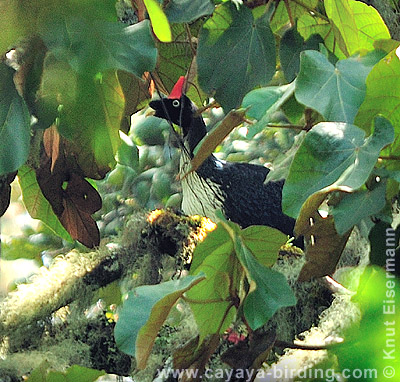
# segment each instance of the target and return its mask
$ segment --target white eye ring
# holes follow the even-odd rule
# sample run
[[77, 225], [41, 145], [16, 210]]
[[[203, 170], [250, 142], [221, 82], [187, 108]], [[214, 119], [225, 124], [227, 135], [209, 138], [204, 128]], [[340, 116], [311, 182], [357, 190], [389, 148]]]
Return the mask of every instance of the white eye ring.
[[175, 107], [179, 107], [180, 105], [180, 101], [177, 99], [176, 99], [172, 101], [172, 105]]

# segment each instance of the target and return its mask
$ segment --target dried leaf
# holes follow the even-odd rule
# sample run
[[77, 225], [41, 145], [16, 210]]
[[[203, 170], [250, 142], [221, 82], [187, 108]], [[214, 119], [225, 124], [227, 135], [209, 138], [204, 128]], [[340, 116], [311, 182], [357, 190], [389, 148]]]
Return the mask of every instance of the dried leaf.
[[[77, 158], [80, 158], [73, 151], [69, 152], [67, 150], [76, 146], [70, 143], [64, 138], [60, 137], [55, 127], [46, 130], [44, 134], [44, 150], [39, 167], [36, 171], [36, 175], [37, 181], [44, 196], [48, 201], [62, 224], [72, 238], [91, 248], [99, 244], [100, 240], [100, 235], [96, 223], [90, 215], [100, 209], [102, 204], [100, 195], [97, 192], [84, 177], [85, 173], [79, 165]], [[95, 168], [90, 171], [93, 177], [101, 178], [104, 174], [99, 173], [100, 170], [96, 163], [91, 155], [92, 161], [88, 161]], [[81, 151], [81, 153], [86, 153], [86, 151]]]
[[[203, 374], [210, 357], [215, 351], [219, 344], [220, 340], [220, 336], [217, 334], [213, 334], [203, 341], [198, 350], [194, 354], [193, 361], [187, 369], [188, 372], [182, 376], [181, 382], [192, 382], [203, 381]], [[195, 372], [191, 376], [191, 370]]]
[[121, 130], [126, 133], [129, 131], [130, 125], [130, 119], [131, 115], [137, 112], [142, 102], [146, 100], [151, 98], [150, 87], [151, 82], [150, 77], [145, 75], [143, 79], [137, 77], [130, 73], [122, 71], [118, 71], [117, 76], [125, 98], [125, 104], [124, 108], [123, 117], [121, 121]]
[[76, 174], [72, 173], [70, 179], [66, 188], [65, 193], [71, 201], [80, 211], [85, 212], [89, 214], [93, 214], [100, 209], [102, 205], [102, 201], [100, 196], [93, 186], [86, 180]]
[[330, 192], [337, 191], [348, 192], [348, 188], [344, 187], [329, 186], [319, 192], [315, 193], [308, 198], [301, 209], [299, 217], [296, 223], [295, 229], [296, 235], [303, 235], [308, 243], [306, 250], [306, 262], [299, 274], [298, 281], [308, 281], [313, 278], [328, 275], [333, 273], [349, 237], [351, 232], [351, 229], [343, 235], [339, 235], [335, 228], [333, 216], [322, 217], [318, 209]]
[[45, 150], [46, 153], [49, 158], [51, 158], [51, 172], [53, 172], [55, 163], [59, 156], [60, 142], [60, 136], [55, 125], [53, 125], [53, 126], [45, 130], [43, 137], [43, 142]]
[[184, 175], [186, 176], [190, 173], [197, 170], [205, 160], [205, 159], [209, 157], [215, 149], [232, 130], [243, 122], [244, 122], [247, 109], [240, 109], [236, 110], [231, 110], [225, 117], [217, 127], [210, 132], [201, 143], [200, 146], [191, 162], [191, 169], [188, 174]]
[[73, 239], [77, 240], [86, 246], [92, 248], [98, 245], [100, 241], [100, 234], [96, 222], [92, 218], [90, 214], [79, 209], [72, 199], [65, 197], [63, 200], [64, 211], [59, 218], [61, 222]]

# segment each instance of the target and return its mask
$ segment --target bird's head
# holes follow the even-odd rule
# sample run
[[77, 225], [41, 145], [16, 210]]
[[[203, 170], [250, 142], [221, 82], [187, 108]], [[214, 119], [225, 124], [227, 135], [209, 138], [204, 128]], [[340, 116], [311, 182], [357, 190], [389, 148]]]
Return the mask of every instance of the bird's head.
[[181, 76], [172, 90], [168, 98], [153, 100], [149, 103], [150, 107], [155, 110], [154, 116], [168, 120], [182, 128], [184, 138], [188, 135], [190, 129], [193, 125], [193, 122], [196, 117], [197, 106], [185, 95], [183, 90], [186, 82], [185, 77]]

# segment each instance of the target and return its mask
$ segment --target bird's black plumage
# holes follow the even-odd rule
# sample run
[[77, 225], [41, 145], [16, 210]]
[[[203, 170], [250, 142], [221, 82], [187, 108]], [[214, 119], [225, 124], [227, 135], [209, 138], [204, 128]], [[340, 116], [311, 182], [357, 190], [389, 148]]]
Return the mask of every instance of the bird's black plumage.
[[[182, 182], [183, 194], [183, 201], [182, 208], [185, 213], [205, 215], [211, 218], [215, 217], [215, 210], [220, 209], [228, 219], [239, 224], [243, 228], [252, 225], [266, 225], [277, 229], [288, 235], [293, 236], [295, 220], [283, 213], [281, 205], [282, 197], [283, 180], [264, 183], [267, 175], [270, 170], [263, 166], [245, 163], [233, 163], [218, 160], [215, 156], [210, 155], [197, 171], [184, 178]], [[155, 111], [155, 116], [169, 120], [182, 128], [183, 140], [186, 148], [182, 155], [180, 172], [184, 174], [189, 170], [194, 149], [207, 132], [204, 121], [201, 116], [197, 114], [197, 108], [186, 95], [181, 94], [180, 98], [166, 98], [149, 102], [151, 106]]]

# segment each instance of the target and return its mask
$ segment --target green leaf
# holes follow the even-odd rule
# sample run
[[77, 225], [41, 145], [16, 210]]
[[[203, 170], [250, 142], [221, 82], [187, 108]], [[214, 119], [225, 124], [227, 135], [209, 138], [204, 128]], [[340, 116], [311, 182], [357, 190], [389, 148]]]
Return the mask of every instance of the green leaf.
[[396, 76], [400, 71], [400, 61], [395, 50], [373, 67], [366, 80], [367, 89], [365, 99], [360, 108], [356, 117], [355, 121], [359, 126], [363, 128], [368, 132], [373, 118], [376, 114], [381, 114], [387, 118], [396, 126], [400, 124], [400, 98], [397, 91], [400, 87], [400, 76]]
[[[281, 86], [273, 86], [265, 87], [253, 90], [248, 93], [244, 98], [242, 104], [243, 108], [249, 108], [246, 114], [251, 118], [253, 118], [257, 120], [261, 120], [271, 107], [275, 105], [278, 100], [285, 94], [290, 85], [283, 85]], [[293, 85], [292, 90], [293, 92]]]
[[380, 114], [390, 120], [395, 129], [395, 140], [393, 144], [383, 152], [383, 155], [392, 155], [396, 156], [400, 155], [400, 98], [399, 94], [400, 84], [400, 48], [389, 54], [373, 67], [366, 80], [367, 90], [365, 99], [355, 119], [355, 123], [364, 129], [369, 133], [371, 122], [376, 115]]
[[150, 71], [155, 68], [157, 52], [151, 33], [149, 20], [145, 20], [134, 25], [126, 26], [120, 23], [112, 23], [98, 20], [90, 21], [86, 19], [77, 17], [64, 17], [55, 15], [52, 19], [44, 21], [44, 26], [41, 35], [47, 47], [56, 57], [62, 61], [66, 60], [76, 72], [89, 76], [108, 69], [120, 69], [134, 74], [139, 77], [146, 71]]
[[359, 50], [364, 49], [370, 51], [374, 50], [374, 43], [379, 40], [391, 38], [388, 28], [378, 11], [374, 7], [359, 1], [349, 1], [349, 5], [352, 12], [357, 27], [357, 31], [359, 38]]
[[210, 0], [170, 0], [165, 8], [165, 12], [168, 18], [171, 23], [188, 23], [193, 21], [203, 16], [212, 14], [214, 10], [214, 6]]
[[[356, 321], [343, 333], [344, 341], [332, 347], [330, 352], [337, 357], [338, 365], [340, 370], [363, 370], [376, 371], [368, 376], [363, 377], [363, 381], [388, 381], [398, 379], [397, 377], [393, 378], [385, 378], [385, 370], [388, 372], [393, 371], [392, 375], [399, 370], [400, 348], [394, 345], [400, 341], [397, 322], [398, 313], [397, 308], [400, 303], [400, 290], [398, 280], [380, 268], [371, 266], [366, 268], [360, 280], [357, 293], [352, 299], [359, 307], [361, 314], [361, 319]], [[355, 381], [355, 377], [348, 380]]]
[[267, 226], [250, 226], [241, 231], [241, 236], [245, 245], [251, 252], [259, 263], [265, 266], [272, 266], [276, 261], [280, 247], [287, 241], [287, 236], [278, 230]]
[[247, 94], [243, 100], [242, 106], [245, 107], [250, 108], [247, 114], [253, 118], [258, 119], [258, 122], [251, 126], [247, 135], [248, 138], [252, 138], [259, 132], [263, 130], [267, 124], [274, 121], [274, 115], [290, 98], [294, 93], [295, 81], [290, 84], [279, 86], [272, 86], [253, 90]]
[[136, 357], [137, 367], [140, 369], [144, 368], [154, 343], [157, 334], [175, 303], [185, 292], [204, 279], [204, 275], [200, 274], [196, 276], [188, 276], [179, 280], [173, 280], [161, 284], [141, 286], [128, 293], [128, 295], [122, 307], [119, 312], [119, 318], [114, 330], [114, 334], [117, 345], [120, 350], [128, 354]]
[[313, 35], [308, 39], [306, 43], [295, 27], [292, 27], [286, 31], [281, 40], [279, 51], [280, 61], [285, 77], [288, 82], [292, 82], [299, 73], [300, 65], [300, 53], [305, 50], [319, 50], [319, 44], [323, 42], [322, 38], [318, 35]]
[[296, 299], [284, 275], [276, 271], [262, 265], [258, 262], [248, 248], [238, 238], [235, 242], [236, 251], [244, 268], [245, 268], [250, 282], [250, 291], [244, 302], [244, 314], [247, 322], [254, 331], [262, 326], [273, 316], [276, 311], [282, 307], [291, 306], [296, 304]]
[[[386, 266], [386, 261], [388, 261], [388, 265], [395, 269], [398, 277], [400, 276], [399, 249], [394, 250], [387, 245], [386, 240], [389, 236], [396, 246], [399, 242], [400, 234], [400, 225], [398, 225], [394, 232], [391, 224], [380, 220], [378, 223], [374, 224], [369, 233], [368, 237], [370, 244], [370, 255], [369, 257], [370, 263], [383, 268]], [[387, 249], [389, 253], [385, 253]], [[389, 232], [391, 236], [388, 235]]]
[[96, 163], [100, 166], [107, 166], [114, 161], [114, 158], [120, 143], [119, 130], [124, 111], [124, 97], [115, 71], [106, 71], [108, 72], [98, 74], [95, 78], [84, 76], [78, 76], [75, 92], [75, 97], [60, 107], [60, 112], [58, 129], [60, 133], [67, 138], [74, 141], [79, 141], [83, 151], [95, 154]]
[[216, 229], [209, 233], [208, 234], [206, 239], [198, 244], [195, 249], [193, 255], [193, 259], [191, 264], [190, 269], [191, 274], [195, 273], [203, 262], [207, 256], [212, 255], [219, 256], [227, 253], [231, 253], [233, 249], [233, 244], [228, 233], [222, 226], [218, 225]]
[[373, 134], [365, 139], [365, 132], [356, 126], [352, 124], [323, 122], [316, 125], [309, 131], [297, 152], [291, 165], [289, 175], [284, 185], [282, 205], [284, 212], [296, 219], [303, 204], [309, 196], [326, 187], [332, 185], [347, 187], [349, 191], [359, 189], [368, 178], [374, 166], [383, 147], [394, 141], [394, 131], [392, 125], [385, 119], [378, 116], [375, 120], [375, 129]]
[[116, 159], [119, 164], [127, 166], [135, 170], [138, 170], [139, 162], [139, 152], [137, 146], [133, 142], [130, 137], [121, 131], [118, 131], [122, 142], [117, 152]]
[[289, 9], [293, 20], [295, 21], [300, 17], [305, 14], [309, 14], [310, 12], [309, 10], [316, 7], [318, 3], [318, 0], [298, 0], [288, 2], [280, 1], [273, 15], [273, 18], [271, 22], [271, 26], [274, 31], [278, 31], [288, 25], [291, 20], [289, 19], [288, 10]]
[[27, 210], [32, 218], [41, 220], [51, 231], [65, 240], [72, 242], [71, 236], [69, 234], [62, 225], [52, 209], [51, 205], [43, 195], [37, 182], [35, 171], [31, 168], [27, 166], [22, 166], [18, 172], [18, 179], [21, 189], [23, 202]]
[[0, 101], [0, 175], [13, 172], [23, 165], [27, 159], [30, 147], [30, 115], [27, 107], [24, 101], [17, 91], [13, 81], [14, 70], [3, 63], [0, 63], [0, 92], [1, 96]]
[[350, 4], [350, 0], [325, 0], [324, 3], [327, 15], [331, 22], [335, 25], [334, 32], [340, 33], [343, 43], [341, 46], [342, 51], [348, 56], [353, 54], [360, 49], [360, 43], [358, 30]]
[[380, 212], [385, 207], [386, 201], [385, 195], [386, 189], [386, 185], [384, 181], [372, 190], [364, 190], [345, 195], [338, 205], [332, 208], [332, 214], [334, 217], [335, 228], [339, 235], [345, 234], [350, 228], [359, 223], [362, 219]]
[[324, 116], [329, 121], [341, 121], [351, 123], [353, 122], [358, 110], [364, 99], [366, 90], [365, 80], [372, 66], [368, 61], [368, 64], [356, 57], [338, 61], [334, 67], [324, 55], [316, 51], [306, 51], [301, 53], [300, 72], [297, 79], [296, 84], [295, 96], [298, 101], [303, 104], [314, 109]]
[[357, 52], [364, 50], [370, 51], [374, 49], [374, 42], [380, 39], [390, 39], [390, 33], [378, 11], [373, 7], [357, 1], [351, 0], [325, 0], [325, 6], [326, 12], [330, 21], [334, 26], [333, 30], [342, 51], [348, 56], [352, 55]]
[[77, 382], [75, 381], [83, 382], [92, 382], [96, 381], [100, 377], [106, 374], [105, 371], [96, 370], [77, 365], [73, 365], [67, 368], [65, 372], [55, 371], [51, 370], [48, 361], [42, 361], [44, 362], [31, 372], [28, 379], [29, 382]]
[[168, 20], [166, 16], [161, 8], [159, 4], [156, 0], [143, 0], [150, 18], [152, 26], [154, 33], [159, 40], [163, 42], [171, 42], [172, 36]]
[[211, 94], [215, 92], [215, 98], [226, 111], [239, 106], [245, 94], [256, 86], [267, 85], [275, 72], [276, 59], [275, 46], [275, 40], [265, 15], [255, 20], [252, 13], [248, 8], [243, 6], [238, 9], [231, 3], [225, 3], [218, 7], [211, 18], [204, 24], [200, 33], [197, 59], [199, 83], [203, 90]]
[[236, 309], [233, 304], [232, 299], [231, 288], [234, 289], [238, 285], [238, 281], [235, 277], [235, 265], [237, 265], [237, 261], [234, 254], [232, 241], [230, 240], [219, 246], [203, 260], [200, 266], [196, 268], [196, 273], [201, 272], [206, 274], [206, 279], [189, 290], [186, 294], [196, 321], [200, 335], [200, 343], [208, 334], [221, 334], [227, 329], [234, 319], [236, 314]]

